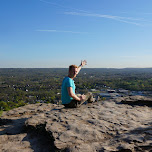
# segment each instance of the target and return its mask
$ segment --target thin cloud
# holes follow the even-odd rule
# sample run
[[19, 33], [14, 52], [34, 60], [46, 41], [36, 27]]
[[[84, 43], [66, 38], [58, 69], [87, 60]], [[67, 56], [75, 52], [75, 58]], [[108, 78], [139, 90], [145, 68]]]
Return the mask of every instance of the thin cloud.
[[[126, 17], [119, 16], [109, 15], [101, 14], [91, 13], [87, 11], [82, 10], [70, 7], [64, 6], [65, 5], [60, 5], [56, 3], [50, 2], [46, 0], [38, 0], [40, 1], [47, 4], [57, 6], [55, 7], [66, 9], [67, 12], [63, 13], [65, 14], [70, 15], [75, 15], [84, 16], [93, 17], [104, 18], [113, 20], [129, 24], [133, 24], [137, 26], [151, 26], [151, 24], [152, 26], [151, 21], [146, 20], [142, 18], [138, 18]], [[145, 14], [150, 14], [148, 15], [152, 14], [152, 13], [146, 13]], [[72, 11], [76, 11], [77, 12], [72, 12]], [[124, 12], [122, 13], [126, 13], [128, 12]], [[141, 13], [143, 14], [145, 13]]]
[[136, 22], [139, 21], [143, 21], [143, 19], [128, 17], [115, 16], [111, 15], [99, 14], [91, 13], [87, 13], [73, 12], [65, 12], [65, 14], [70, 15], [76, 15], [83, 16], [94, 17], [103, 18], [115, 20], [122, 22], [129, 23], [130, 24], [134, 24], [139, 26], [143, 24]]
[[87, 11], [82, 10], [70, 7], [64, 6], [65, 5], [60, 5], [56, 3], [49, 2], [45, 0], [39, 0], [42, 2], [47, 4], [56, 6], [57, 7], [66, 9], [71, 10], [83, 12], [86, 12], [87, 14]]
[[129, 17], [124, 17], [109, 15], [98, 14], [92, 13], [86, 13], [72, 12], [65, 12], [65, 14], [75, 15], [84, 16], [89, 16], [98, 17], [105, 18], [114, 19], [118, 20], [116, 19], [121, 19], [134, 20], [140, 20], [142, 19], [138, 19]]
[[35, 30], [38, 32], [56, 32], [63, 33], [67, 33], [80, 34], [86, 34], [88, 32], [82, 32], [68, 31], [64, 31], [60, 30], [62, 31], [58, 30]]
[[137, 12], [131, 11], [133, 12], [122, 12], [120, 13], [127, 14], [132, 14], [132, 13], [136, 15], [152, 15], [152, 13], [150, 12]]
[[56, 30], [37, 30], [35, 31], [42, 32], [56, 32]]

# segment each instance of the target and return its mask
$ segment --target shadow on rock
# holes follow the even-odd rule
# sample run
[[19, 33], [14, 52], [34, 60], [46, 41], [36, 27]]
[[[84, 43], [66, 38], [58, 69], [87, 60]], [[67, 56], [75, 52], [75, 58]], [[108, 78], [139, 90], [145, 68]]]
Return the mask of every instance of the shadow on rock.
[[[28, 129], [25, 125], [25, 121], [29, 118], [24, 118], [20, 119], [0, 119], [1, 124], [0, 129], [0, 135], [5, 135], [7, 142], [9, 142], [16, 144], [17, 141], [19, 137], [20, 136], [24, 137], [21, 140], [21, 144], [22, 146], [28, 148], [30, 145], [31, 150], [32, 150], [35, 152], [54, 152], [55, 150], [53, 142], [54, 142], [48, 133], [48, 132], [45, 131], [45, 125], [41, 125], [37, 127], [37, 129], [32, 128], [28, 127]], [[2, 142], [6, 142], [4, 139], [0, 139]], [[29, 143], [27, 147], [26, 147], [25, 143]], [[11, 147], [6, 148], [10, 150], [11, 150]], [[13, 146], [12, 149], [13, 151]], [[9, 140], [10, 138], [10, 141]]]
[[0, 117], [0, 126], [5, 125], [12, 122], [12, 120], [10, 119], [1, 119]]
[[53, 137], [52, 139], [50, 135], [47, 131], [46, 133], [45, 126], [45, 124], [41, 125], [43, 124], [40, 125], [35, 128], [31, 126], [29, 126], [26, 128], [27, 132], [27, 136], [23, 139], [23, 141], [27, 141], [30, 142], [31, 147], [34, 151], [35, 152], [55, 152], [57, 151], [54, 145], [54, 142]]
[[1, 127], [0, 135], [5, 135], [3, 134], [10, 135], [14, 135], [19, 134], [24, 132], [24, 124], [27, 119], [28, 118], [24, 118], [20, 119], [0, 119], [0, 125], [1, 123], [0, 127], [1, 125], [0, 129]]

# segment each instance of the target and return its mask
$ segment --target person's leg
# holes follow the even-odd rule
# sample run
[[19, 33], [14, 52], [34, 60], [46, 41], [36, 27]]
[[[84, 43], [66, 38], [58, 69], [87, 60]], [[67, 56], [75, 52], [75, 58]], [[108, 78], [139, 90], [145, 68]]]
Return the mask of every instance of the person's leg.
[[63, 105], [67, 108], [76, 108], [78, 104], [78, 101], [77, 100], [72, 100], [69, 104], [65, 104]]
[[89, 101], [87, 102], [91, 103], [95, 101], [94, 97], [93, 99], [93, 94], [90, 92], [89, 92], [84, 96], [86, 96], [85, 99], [85, 101]]
[[84, 100], [80, 102], [78, 102], [80, 103], [76, 106], [79, 107], [87, 101], [89, 102], [87, 103], [91, 103], [95, 101], [95, 98], [94, 100], [93, 96], [91, 92], [89, 92], [86, 94], [84, 95], [86, 96]]
[[68, 104], [64, 104], [65, 107], [68, 108], [77, 108], [78, 107], [86, 101], [88, 101], [88, 103], [91, 103], [95, 101], [95, 98], [94, 100], [93, 96], [91, 92], [89, 92], [86, 94], [84, 95], [86, 96], [84, 100], [80, 102], [81, 101], [73, 100]]

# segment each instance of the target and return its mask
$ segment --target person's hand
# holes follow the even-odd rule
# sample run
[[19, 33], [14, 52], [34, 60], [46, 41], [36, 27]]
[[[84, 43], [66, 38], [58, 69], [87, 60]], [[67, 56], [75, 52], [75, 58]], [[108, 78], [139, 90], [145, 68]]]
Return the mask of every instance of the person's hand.
[[85, 96], [84, 94], [80, 96], [81, 101], [85, 100], [86, 96], [86, 94]]
[[85, 60], [83, 61], [81, 61], [81, 66], [83, 66], [87, 64], [87, 61]]

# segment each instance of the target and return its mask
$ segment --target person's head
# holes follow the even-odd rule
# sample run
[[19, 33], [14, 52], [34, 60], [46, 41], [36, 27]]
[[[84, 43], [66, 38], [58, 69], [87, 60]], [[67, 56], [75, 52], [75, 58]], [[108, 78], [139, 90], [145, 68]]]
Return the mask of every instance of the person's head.
[[68, 76], [71, 78], [75, 78], [77, 74], [77, 72], [78, 68], [77, 70], [78, 66], [74, 65], [70, 65], [69, 68], [69, 72]]

